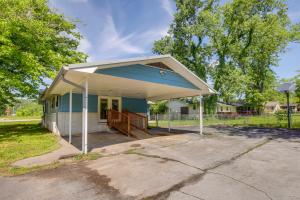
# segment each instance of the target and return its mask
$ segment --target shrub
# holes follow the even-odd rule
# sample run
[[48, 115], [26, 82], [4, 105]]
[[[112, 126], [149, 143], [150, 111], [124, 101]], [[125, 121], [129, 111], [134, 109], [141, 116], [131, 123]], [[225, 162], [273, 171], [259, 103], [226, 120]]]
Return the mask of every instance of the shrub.
[[278, 111], [275, 113], [276, 119], [277, 117], [278, 122], [285, 120], [287, 120], [288, 117], [287, 112], [286, 110], [280, 110], [282, 111]]
[[18, 116], [41, 116], [42, 114], [42, 105], [39, 104], [35, 102], [29, 102], [27, 103], [22, 105], [17, 109], [16, 114]]

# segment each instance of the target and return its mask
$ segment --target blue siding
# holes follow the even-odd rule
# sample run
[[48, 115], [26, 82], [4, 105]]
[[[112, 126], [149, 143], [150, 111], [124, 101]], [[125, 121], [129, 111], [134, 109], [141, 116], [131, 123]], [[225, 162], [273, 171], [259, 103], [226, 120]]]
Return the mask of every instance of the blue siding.
[[140, 113], [147, 113], [147, 103], [146, 99], [141, 99], [131, 98], [123, 97], [122, 100], [122, 108], [123, 110], [127, 110], [131, 112]]
[[[72, 111], [75, 112], [82, 112], [82, 94], [73, 93], [72, 96]], [[90, 95], [89, 93], [88, 98], [88, 112], [98, 112], [98, 96], [96, 95]], [[61, 96], [60, 101], [59, 111], [62, 112], [69, 112], [69, 93], [65, 94], [66, 95]]]
[[[133, 65], [118, 67], [102, 69], [98, 69], [95, 73], [103, 74], [108, 75], [120, 77], [137, 80], [150, 82], [169, 85], [174, 86], [181, 87], [185, 88], [198, 89], [197, 87], [178, 74], [174, 72], [153, 67], [151, 67], [139, 64], [135, 64], [137, 65]], [[161, 75], [160, 71], [165, 71]]]

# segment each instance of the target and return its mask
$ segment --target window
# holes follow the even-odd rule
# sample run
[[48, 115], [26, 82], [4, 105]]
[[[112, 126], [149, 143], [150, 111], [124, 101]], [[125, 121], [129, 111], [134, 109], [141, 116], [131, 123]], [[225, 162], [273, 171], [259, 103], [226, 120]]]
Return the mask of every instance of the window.
[[181, 109], [181, 114], [189, 114], [189, 110], [188, 107], [183, 107], [179, 108]]
[[112, 99], [112, 109], [118, 111], [119, 111], [119, 100], [117, 99]]
[[108, 99], [102, 98], [100, 98], [100, 120], [107, 119], [108, 101]]
[[59, 96], [56, 96], [56, 107], [58, 107], [59, 103]]
[[54, 109], [55, 105], [55, 97], [52, 97], [51, 102], [51, 108]]

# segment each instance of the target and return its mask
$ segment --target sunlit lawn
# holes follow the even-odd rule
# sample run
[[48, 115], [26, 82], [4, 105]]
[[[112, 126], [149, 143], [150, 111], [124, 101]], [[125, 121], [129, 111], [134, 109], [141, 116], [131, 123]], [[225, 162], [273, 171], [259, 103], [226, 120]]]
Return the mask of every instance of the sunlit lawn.
[[0, 116], [0, 120], [22, 120], [37, 119], [41, 119], [41, 116]]
[[59, 147], [58, 138], [47, 130], [41, 127], [37, 121], [30, 122], [0, 122], [0, 175], [9, 175], [18, 174], [28, 171], [23, 168], [16, 168], [11, 166], [12, 163], [18, 160], [23, 159], [29, 157], [40, 155], [54, 150]]
[[[278, 121], [276, 117], [273, 115], [264, 115], [260, 116], [240, 117], [239, 117], [235, 119], [220, 119], [213, 117], [204, 117], [204, 126], [215, 125], [240, 126], [250, 126], [269, 127], [278, 127], [285, 128], [287, 127], [287, 123], [284, 119], [284, 121]], [[173, 120], [170, 122], [172, 127], [181, 126], [188, 126], [199, 125], [199, 120]], [[300, 114], [295, 114], [292, 118], [292, 127], [295, 128], [300, 128]], [[158, 122], [158, 126], [161, 127], [167, 127], [168, 125], [168, 121], [166, 120], [159, 120]], [[153, 122], [149, 122], [150, 127], [155, 127], [157, 123]]]

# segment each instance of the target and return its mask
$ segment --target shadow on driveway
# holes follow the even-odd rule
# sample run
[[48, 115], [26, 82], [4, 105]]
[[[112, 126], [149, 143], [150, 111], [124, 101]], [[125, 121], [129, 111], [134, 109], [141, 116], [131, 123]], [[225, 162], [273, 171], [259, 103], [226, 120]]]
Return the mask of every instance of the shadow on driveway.
[[300, 130], [298, 129], [292, 129], [276, 128], [272, 128], [252, 127], [239, 127], [219, 126], [208, 126], [210, 127], [205, 127], [205, 131], [203, 131], [207, 134], [211, 134], [215, 133], [227, 135], [232, 136], [245, 136], [250, 138], [254, 138], [271, 137], [275, 139], [300, 139]]

